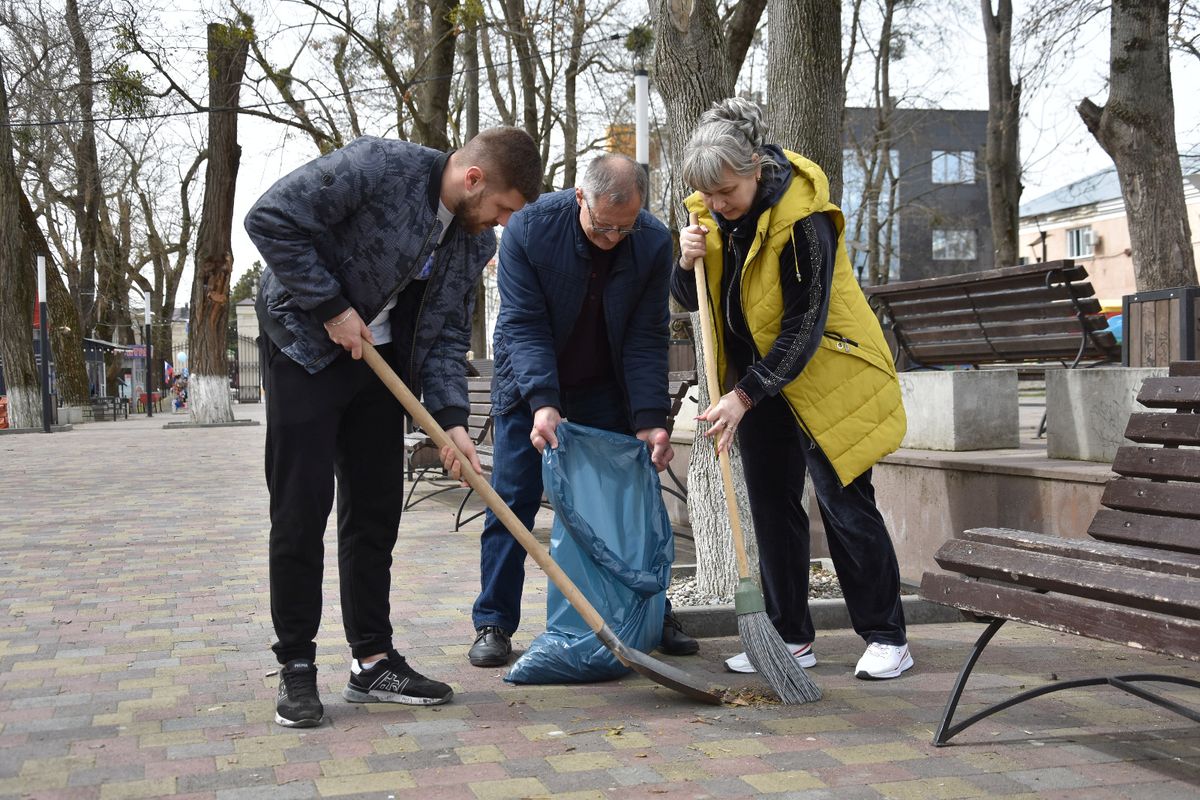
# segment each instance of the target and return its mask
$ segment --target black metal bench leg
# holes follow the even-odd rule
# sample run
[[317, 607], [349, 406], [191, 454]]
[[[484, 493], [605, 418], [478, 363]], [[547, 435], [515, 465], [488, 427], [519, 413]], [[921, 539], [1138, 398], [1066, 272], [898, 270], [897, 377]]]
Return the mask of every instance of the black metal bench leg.
[[467, 502], [474, 492], [473, 488], [468, 487], [467, 491], [460, 503], [456, 513], [454, 530], [458, 531], [465, 522], [470, 520], [463, 520], [462, 517]]
[[997, 619], [992, 621], [977, 640], [962, 669], [952, 689], [940, 723], [933, 741], [934, 746], [945, 746], [951, 738], [973, 722], [973, 718], [965, 724], [952, 726], [952, 719], [968, 679], [983, 650], [998, 630], [1007, 620]]

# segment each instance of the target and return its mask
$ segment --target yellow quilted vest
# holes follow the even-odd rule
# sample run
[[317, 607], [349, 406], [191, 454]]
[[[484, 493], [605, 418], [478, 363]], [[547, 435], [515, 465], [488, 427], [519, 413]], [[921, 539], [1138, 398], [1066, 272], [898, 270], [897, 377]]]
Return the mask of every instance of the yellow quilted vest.
[[[793, 168], [793, 180], [780, 202], [762, 214], [742, 272], [740, 294], [745, 316], [760, 357], [768, 352], [779, 334], [783, 309], [779, 257], [784, 246], [792, 240], [794, 223], [816, 212], [826, 212], [836, 225], [838, 239], [827, 320], [820, 347], [798, 377], [781, 391], [801, 425], [830, 461], [843, 485], [847, 485], [886, 455], [898, 448], [906, 430], [906, 419], [893, 362], [880, 326], [855, 279], [844, 247], [844, 218], [839, 208], [829, 202], [828, 179], [816, 164], [792, 152], [784, 151]], [[719, 229], [697, 192], [686, 199], [686, 204], [709, 230], [705, 266], [718, 347], [717, 356], [719, 375], [727, 376], [720, 305], [723, 264], [722, 243]]]

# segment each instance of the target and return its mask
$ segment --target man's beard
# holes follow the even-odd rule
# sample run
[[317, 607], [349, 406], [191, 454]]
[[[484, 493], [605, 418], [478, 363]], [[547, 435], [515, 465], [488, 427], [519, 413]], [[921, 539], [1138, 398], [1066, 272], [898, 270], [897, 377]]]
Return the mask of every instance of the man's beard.
[[492, 223], [481, 219], [479, 214], [479, 210], [487, 193], [486, 189], [472, 197], [466, 197], [459, 201], [452, 210], [457, 221], [464, 231], [471, 235], [476, 235], [492, 227]]

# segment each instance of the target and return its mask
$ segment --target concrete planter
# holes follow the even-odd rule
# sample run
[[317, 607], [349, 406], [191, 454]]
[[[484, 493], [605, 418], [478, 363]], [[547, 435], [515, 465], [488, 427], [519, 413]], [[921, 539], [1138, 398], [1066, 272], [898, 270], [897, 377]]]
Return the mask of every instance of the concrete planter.
[[1018, 400], [1018, 383], [1016, 370], [987, 370], [924, 371], [900, 373], [899, 378], [908, 425], [902, 448], [948, 451], [1017, 448], [1019, 443]]
[[1104, 462], [1112, 462], [1119, 447], [1126, 443], [1124, 432], [1131, 414], [1142, 407], [1135, 400], [1144, 380], [1149, 377], [1162, 377], [1168, 374], [1168, 367], [1099, 367], [1090, 369], [1067, 369], [1047, 371], [1046, 378], [1047, 436], [1047, 454], [1051, 458]]
[[83, 411], [82, 407], [76, 406], [62, 406], [57, 409], [58, 415], [58, 423], [63, 425], [83, 424]]

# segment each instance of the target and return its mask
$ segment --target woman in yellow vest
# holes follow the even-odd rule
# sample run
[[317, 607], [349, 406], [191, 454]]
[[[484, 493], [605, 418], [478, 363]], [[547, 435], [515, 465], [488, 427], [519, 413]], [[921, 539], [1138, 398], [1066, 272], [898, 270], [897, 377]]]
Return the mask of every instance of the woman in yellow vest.
[[[832, 557], [853, 625], [868, 645], [854, 672], [862, 679], [893, 679], [912, 666], [899, 591], [899, 571], [894, 548], [874, 498], [870, 467], [899, 446], [906, 424], [895, 370], [879, 324], [854, 277], [844, 246], [842, 213], [830, 202], [827, 177], [814, 162], [765, 141], [766, 126], [756, 105], [735, 97], [721, 102], [703, 115], [683, 155], [682, 176], [697, 191], [685, 201], [701, 222], [680, 231], [681, 258], [672, 275], [672, 294], [686, 309], [698, 308], [693, 270], [695, 258], [705, 259], [708, 295], [716, 332], [718, 372], [726, 392], [700, 415], [723, 450], [738, 436], [757, 539], [764, 595], [770, 619], [802, 667], [812, 666], [814, 630], [808, 608], [809, 520], [801, 504], [806, 471], [812, 478]], [[744, 652], [725, 661], [732, 672], [753, 672]]]

